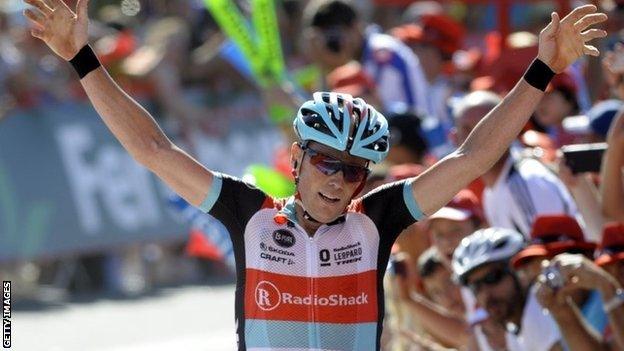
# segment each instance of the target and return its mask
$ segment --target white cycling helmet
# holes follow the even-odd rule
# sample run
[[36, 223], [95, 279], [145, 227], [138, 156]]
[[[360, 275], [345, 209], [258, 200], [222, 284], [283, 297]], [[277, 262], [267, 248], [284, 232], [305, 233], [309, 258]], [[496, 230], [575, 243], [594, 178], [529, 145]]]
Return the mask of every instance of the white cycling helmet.
[[301, 142], [315, 141], [341, 151], [347, 150], [352, 155], [377, 163], [381, 162], [387, 155], [389, 147], [389, 135], [387, 119], [361, 98], [354, 98], [350, 95], [331, 92], [317, 92], [313, 94], [313, 99], [304, 103], [299, 110], [293, 124], [295, 131]]
[[454, 276], [462, 285], [466, 284], [468, 274], [477, 268], [486, 264], [495, 262], [508, 261], [525, 246], [524, 236], [514, 230], [494, 227], [478, 230], [469, 236], [464, 238], [454, 252], [452, 261], [452, 265]]

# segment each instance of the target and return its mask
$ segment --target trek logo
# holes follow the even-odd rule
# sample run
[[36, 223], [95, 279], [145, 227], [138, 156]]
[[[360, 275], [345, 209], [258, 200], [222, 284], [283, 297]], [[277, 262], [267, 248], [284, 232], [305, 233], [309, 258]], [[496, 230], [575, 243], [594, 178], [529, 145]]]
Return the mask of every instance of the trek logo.
[[351, 306], [368, 304], [368, 294], [363, 292], [357, 295], [347, 296], [340, 294], [332, 294], [326, 297], [311, 294], [303, 296], [294, 295], [287, 292], [280, 292], [278, 288], [272, 283], [267, 281], [262, 281], [258, 283], [255, 292], [255, 300], [257, 305], [261, 310], [268, 311], [274, 310], [281, 304], [315, 306]]
[[359, 242], [332, 249], [333, 254], [327, 249], [323, 249], [319, 251], [319, 259], [321, 267], [326, 267], [331, 266], [332, 261], [337, 265], [343, 265], [358, 262], [362, 260], [362, 256], [363, 252], [361, 243]]
[[295, 238], [293, 234], [289, 231], [285, 229], [278, 229], [273, 232], [273, 239], [277, 245], [284, 248], [288, 248], [292, 247], [295, 243]]

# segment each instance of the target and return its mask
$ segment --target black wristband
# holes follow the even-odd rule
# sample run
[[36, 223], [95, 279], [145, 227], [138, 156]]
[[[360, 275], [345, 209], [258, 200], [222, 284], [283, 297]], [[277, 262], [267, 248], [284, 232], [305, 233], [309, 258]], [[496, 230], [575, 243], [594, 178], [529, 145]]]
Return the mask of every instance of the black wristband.
[[96, 55], [90, 46], [87, 44], [69, 61], [78, 74], [80, 79], [84, 78], [87, 74], [101, 66], [101, 65]]
[[546, 64], [537, 58], [536, 58], [529, 67], [525, 73], [523, 77], [526, 82], [532, 86], [542, 91], [545, 91], [548, 85], [553, 78], [557, 74], [549, 68]]

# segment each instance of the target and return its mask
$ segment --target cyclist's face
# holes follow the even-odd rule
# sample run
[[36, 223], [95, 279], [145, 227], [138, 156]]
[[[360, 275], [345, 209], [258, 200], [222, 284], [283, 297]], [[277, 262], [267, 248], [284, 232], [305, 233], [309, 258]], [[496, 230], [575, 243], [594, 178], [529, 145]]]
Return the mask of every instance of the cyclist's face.
[[[350, 202], [353, 195], [361, 183], [347, 180], [356, 180], [356, 173], [346, 176], [342, 170], [330, 175], [327, 174], [330, 167], [336, 166], [337, 160], [354, 167], [353, 172], [360, 167], [365, 167], [367, 163], [365, 160], [311, 141], [308, 146], [310, 150], [303, 150], [295, 143], [292, 149], [293, 159], [300, 163], [303, 157], [302, 163], [299, 169], [299, 180], [298, 189], [304, 205], [311, 216], [322, 222], [331, 222], [343, 213], [344, 209]], [[320, 156], [310, 156], [316, 154]], [[325, 156], [330, 157], [325, 160]]]

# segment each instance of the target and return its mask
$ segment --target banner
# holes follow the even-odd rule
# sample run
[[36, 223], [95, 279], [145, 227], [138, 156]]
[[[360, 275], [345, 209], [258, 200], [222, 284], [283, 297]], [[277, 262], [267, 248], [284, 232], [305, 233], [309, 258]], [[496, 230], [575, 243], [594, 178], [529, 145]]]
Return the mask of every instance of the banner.
[[141, 241], [184, 239], [187, 234], [186, 225], [167, 209], [166, 200], [171, 192], [146, 169], [136, 163], [112, 136], [90, 105], [82, 103], [55, 106], [51, 108], [16, 113], [6, 118], [0, 126], [0, 261], [57, 255], [85, 250], [96, 250]]

